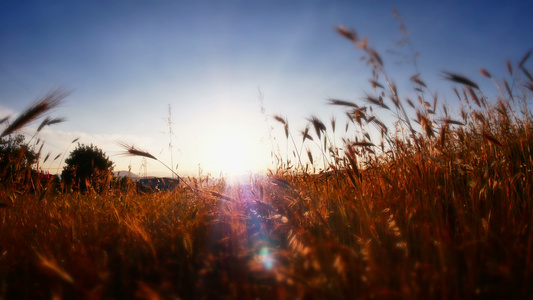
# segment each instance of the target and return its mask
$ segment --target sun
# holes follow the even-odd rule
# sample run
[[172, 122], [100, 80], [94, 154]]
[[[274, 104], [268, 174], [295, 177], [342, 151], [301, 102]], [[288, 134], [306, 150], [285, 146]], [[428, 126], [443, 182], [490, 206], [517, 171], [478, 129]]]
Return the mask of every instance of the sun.
[[231, 134], [229, 135], [221, 135], [215, 138], [212, 143], [211, 160], [214, 169], [219, 169], [222, 174], [226, 176], [231, 177], [242, 175], [247, 172], [250, 159], [250, 155], [247, 151], [247, 145], [246, 141], [239, 137]]
[[252, 112], [246, 110], [227, 106], [229, 107], [214, 107], [211, 111], [204, 114], [195, 125], [201, 128], [192, 139], [194, 143], [191, 151], [188, 155], [191, 165], [197, 166], [199, 174], [209, 174], [215, 177], [224, 177], [228, 179], [234, 179], [240, 182], [248, 180], [254, 175], [263, 173], [270, 165], [270, 148], [264, 146], [265, 123]]
[[235, 178], [244, 175], [250, 174], [261, 159], [261, 149], [258, 143], [257, 132], [247, 119], [239, 118], [239, 115], [230, 113], [224, 114], [220, 113], [209, 116], [203, 120], [209, 120], [204, 123], [204, 127], [202, 131], [196, 138], [196, 151], [192, 154], [200, 164], [200, 168], [204, 173], [208, 173], [215, 177], [222, 176], [228, 178]]

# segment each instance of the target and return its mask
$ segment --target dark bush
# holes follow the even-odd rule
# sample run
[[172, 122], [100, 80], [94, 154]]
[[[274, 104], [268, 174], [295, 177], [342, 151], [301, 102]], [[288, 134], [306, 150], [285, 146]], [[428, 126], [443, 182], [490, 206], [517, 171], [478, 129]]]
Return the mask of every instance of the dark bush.
[[103, 192], [107, 191], [112, 178], [113, 164], [102, 150], [91, 144], [90, 146], [78, 144], [77, 148], [71, 152], [69, 157], [65, 161], [66, 165], [62, 172], [62, 179], [65, 185], [66, 186], [82, 192], [90, 191]]

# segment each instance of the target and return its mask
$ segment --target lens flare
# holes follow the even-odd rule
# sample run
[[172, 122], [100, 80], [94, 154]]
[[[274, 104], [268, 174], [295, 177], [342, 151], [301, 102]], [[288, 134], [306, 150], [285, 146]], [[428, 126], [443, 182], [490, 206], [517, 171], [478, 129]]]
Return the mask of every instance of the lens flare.
[[272, 270], [274, 264], [274, 260], [268, 248], [264, 247], [262, 248], [261, 248], [259, 257], [263, 266], [268, 270]]

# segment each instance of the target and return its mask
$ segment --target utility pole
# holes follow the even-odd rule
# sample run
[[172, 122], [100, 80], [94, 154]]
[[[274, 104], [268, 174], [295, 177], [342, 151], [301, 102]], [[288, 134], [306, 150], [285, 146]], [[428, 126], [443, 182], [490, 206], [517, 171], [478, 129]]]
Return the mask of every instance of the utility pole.
[[142, 178], [146, 178], [147, 176], [147, 161], [145, 157], [143, 157], [141, 166], [139, 172], [140, 177]]
[[[173, 150], [172, 139], [173, 131], [172, 124], [173, 126], [172, 119], [171, 106], [169, 103], [168, 108], [168, 115], [167, 124], [169, 127], [169, 144], [170, 154], [171, 164], [170, 164], [172, 169], [174, 169], [173, 158]], [[171, 178], [173, 178], [175, 177], [174, 172], [171, 172]]]

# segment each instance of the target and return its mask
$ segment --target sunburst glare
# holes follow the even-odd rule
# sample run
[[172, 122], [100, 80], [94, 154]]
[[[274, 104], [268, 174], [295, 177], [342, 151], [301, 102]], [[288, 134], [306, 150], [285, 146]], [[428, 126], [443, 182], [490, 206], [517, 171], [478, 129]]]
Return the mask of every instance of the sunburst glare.
[[247, 171], [247, 162], [250, 158], [250, 156], [247, 152], [247, 146], [245, 141], [237, 136], [229, 135], [221, 135], [216, 137], [213, 143], [213, 147], [210, 155], [213, 160], [213, 164], [225, 175], [232, 177], [241, 175]]
[[223, 176], [229, 178], [236, 178], [245, 174], [253, 168], [253, 164], [257, 162], [257, 157], [261, 151], [258, 147], [254, 135], [254, 130], [250, 126], [246, 126], [246, 121], [229, 112], [227, 113], [220, 113], [210, 118], [211, 122], [205, 127], [205, 133], [198, 136], [197, 145], [197, 156], [201, 158], [201, 165], [208, 166], [214, 176]]

